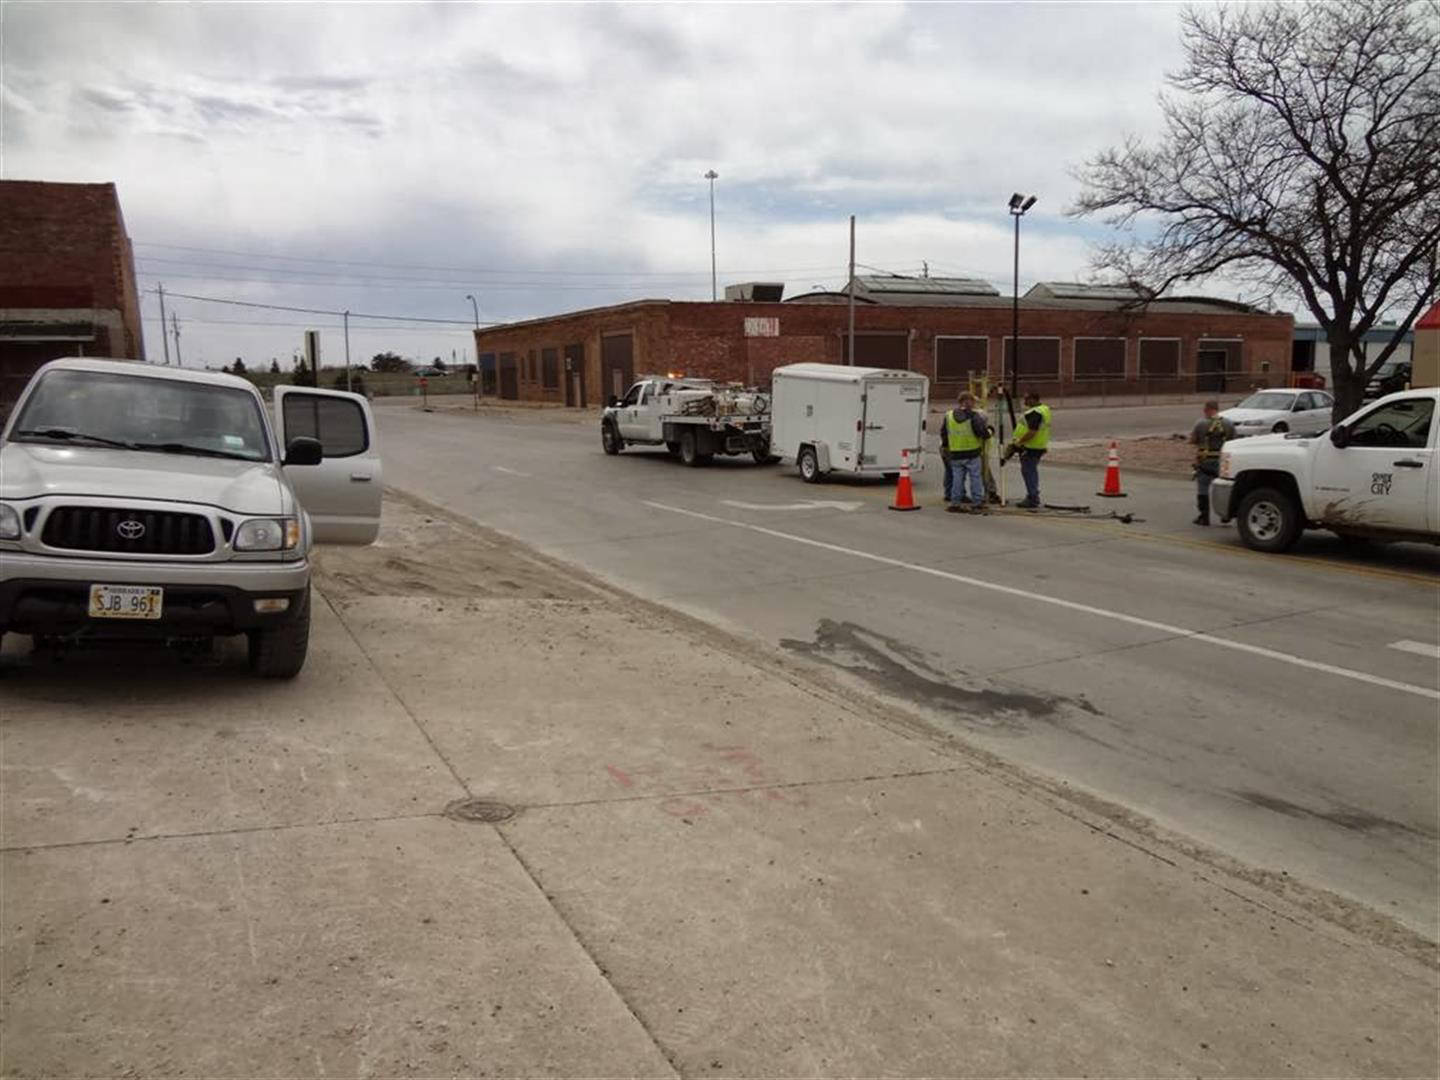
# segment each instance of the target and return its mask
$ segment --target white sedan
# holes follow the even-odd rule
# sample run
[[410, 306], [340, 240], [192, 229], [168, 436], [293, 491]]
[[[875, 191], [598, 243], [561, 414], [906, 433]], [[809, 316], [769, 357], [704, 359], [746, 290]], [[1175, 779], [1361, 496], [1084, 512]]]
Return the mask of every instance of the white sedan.
[[1232, 408], [1219, 414], [1234, 425], [1237, 437], [1270, 433], [1321, 434], [1332, 426], [1333, 397], [1325, 391], [1288, 388], [1275, 388], [1256, 392]]

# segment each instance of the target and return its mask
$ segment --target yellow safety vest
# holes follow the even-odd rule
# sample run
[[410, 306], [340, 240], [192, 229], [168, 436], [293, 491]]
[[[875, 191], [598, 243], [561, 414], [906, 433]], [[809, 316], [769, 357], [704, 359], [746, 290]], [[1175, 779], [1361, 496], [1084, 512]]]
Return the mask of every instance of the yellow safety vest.
[[1048, 405], [1041, 404], [1026, 408], [1017, 420], [1016, 439], [1025, 431], [1030, 430], [1026, 416], [1031, 412], [1039, 412], [1042, 418], [1040, 426], [1029, 440], [1021, 445], [1023, 449], [1034, 450], [1044, 450], [1048, 445], [1051, 423], [1051, 410]]
[[954, 409], [946, 412], [946, 429], [948, 450], [952, 453], [975, 451], [981, 448], [982, 442], [975, 432], [973, 422], [969, 419], [959, 423], [955, 418]]

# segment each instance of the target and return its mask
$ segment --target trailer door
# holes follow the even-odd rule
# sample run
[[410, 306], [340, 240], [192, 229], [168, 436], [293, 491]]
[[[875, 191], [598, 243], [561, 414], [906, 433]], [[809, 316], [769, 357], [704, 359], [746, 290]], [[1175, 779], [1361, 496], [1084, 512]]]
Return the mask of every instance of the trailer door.
[[899, 469], [902, 450], [910, 450], [913, 465], [920, 443], [920, 427], [926, 405], [925, 385], [922, 381], [910, 379], [870, 379], [864, 385], [865, 395], [860, 467], [869, 470], [894, 471]]

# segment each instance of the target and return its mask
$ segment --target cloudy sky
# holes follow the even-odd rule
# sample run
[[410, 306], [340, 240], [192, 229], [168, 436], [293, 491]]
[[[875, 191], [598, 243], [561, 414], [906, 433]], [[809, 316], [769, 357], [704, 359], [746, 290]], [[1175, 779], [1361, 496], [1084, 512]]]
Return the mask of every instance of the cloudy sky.
[[[1040, 195], [1024, 226], [1021, 279], [1083, 279], [1099, 226], [1063, 216], [1077, 189], [1067, 170], [1104, 145], [1159, 126], [1154, 96], [1178, 58], [1177, 8], [1167, 4], [103, 4], [2, 0], [0, 175], [9, 179], [116, 182], [138, 258], [148, 352], [160, 356], [156, 283], [175, 294], [456, 322], [351, 321], [352, 357], [390, 349], [411, 357], [468, 356], [472, 293], [483, 321], [505, 321], [644, 297], [709, 298], [710, 264], [707, 169], [714, 168], [719, 281], [785, 280], [788, 294], [844, 284], [849, 213], [858, 215], [857, 262], [883, 271], [984, 276], [1009, 291], [1012, 233], [1005, 203], [1012, 190]], [[186, 363], [289, 361], [306, 327], [321, 328], [326, 363], [340, 360], [339, 319], [174, 297]]]

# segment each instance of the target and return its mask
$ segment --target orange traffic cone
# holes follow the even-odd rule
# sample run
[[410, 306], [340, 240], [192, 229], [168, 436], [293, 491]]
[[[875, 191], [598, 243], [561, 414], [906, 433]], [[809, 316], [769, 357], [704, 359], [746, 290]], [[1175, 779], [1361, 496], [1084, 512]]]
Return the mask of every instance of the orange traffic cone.
[[1126, 493], [1122, 491], [1119, 470], [1117, 441], [1112, 440], [1109, 447], [1106, 470], [1102, 490], [1096, 493], [1102, 497], [1127, 497]]
[[900, 511], [911, 511], [923, 509], [914, 501], [909, 462], [909, 452], [906, 448], [902, 453], [901, 467], [898, 479], [894, 503], [889, 506], [890, 509]]

